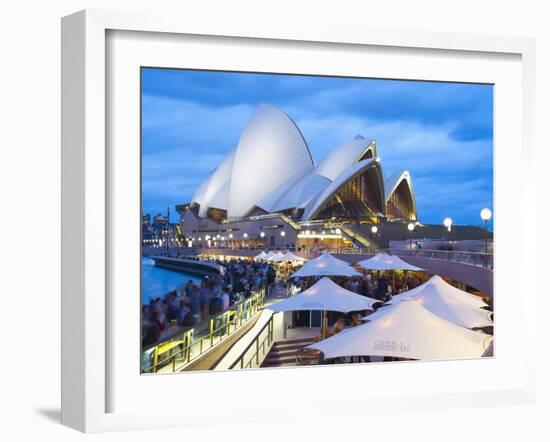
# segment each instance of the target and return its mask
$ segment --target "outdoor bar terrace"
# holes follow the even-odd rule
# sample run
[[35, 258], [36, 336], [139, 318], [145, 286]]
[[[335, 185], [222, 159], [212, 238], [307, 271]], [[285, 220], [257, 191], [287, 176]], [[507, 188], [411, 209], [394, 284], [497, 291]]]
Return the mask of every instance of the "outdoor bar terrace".
[[[144, 250], [145, 254], [168, 255], [176, 259], [233, 266], [237, 263], [263, 269], [272, 268], [276, 276], [271, 283], [230, 306], [227, 310], [206, 318], [189, 327], [173, 327], [156, 343], [144, 348], [144, 355], [148, 353], [149, 363], [142, 367], [143, 373], [174, 372], [192, 370], [279, 367], [327, 363], [324, 358], [334, 349], [324, 348], [324, 352], [315, 346], [335, 338], [334, 328], [340, 325], [345, 329], [359, 325], [359, 315], [346, 313], [348, 307], [333, 306], [321, 311], [306, 307], [302, 310], [277, 311], [275, 307], [291, 300], [296, 301], [301, 294], [313, 289], [313, 294], [317, 293], [315, 286], [325, 279], [336, 281], [335, 287], [329, 287], [329, 293], [335, 293], [334, 288], [353, 287], [358, 279], [383, 277], [394, 284], [393, 272], [361, 269], [361, 264], [385, 255], [419, 271], [397, 271], [399, 280], [411, 278], [409, 284], [413, 286], [427, 285], [441, 289], [444, 296], [454, 296], [453, 290], [464, 294], [459, 296], [460, 300], [473, 296], [483, 302], [475, 307], [475, 314], [465, 308], [466, 316], [474, 314], [474, 324], [479, 325], [479, 330], [473, 330], [473, 337], [484, 345], [488, 342], [479, 334], [486, 333], [486, 338], [492, 342], [492, 311], [493, 281], [492, 256], [482, 253], [433, 250], [385, 250], [389, 255], [362, 250], [335, 250], [331, 253], [288, 249], [276, 253], [267, 249], [260, 251], [247, 248], [175, 248]], [[328, 256], [352, 270], [352, 276], [332, 275], [326, 278], [310, 275], [296, 286], [292, 275], [298, 275], [299, 269]], [[373, 362], [411, 359], [376, 355], [368, 358], [358, 354], [348, 356], [328, 358], [329, 363]], [[416, 310], [408, 304], [404, 303], [397, 315], [413, 316], [429, 322], [433, 321], [432, 313]], [[457, 336], [456, 324], [441, 319], [438, 332], [452, 340]], [[431, 343], [425, 354], [430, 355], [435, 345], [441, 353], [440, 343]], [[479, 322], [479, 317], [490, 317], [490, 322]], [[389, 310], [387, 303], [379, 302], [385, 306], [376, 311]], [[477, 357], [490, 355], [483, 350]], [[361, 336], [361, 343], [370, 338]], [[431, 296], [439, 296], [437, 290]], [[293, 257], [285, 260], [282, 256]]]

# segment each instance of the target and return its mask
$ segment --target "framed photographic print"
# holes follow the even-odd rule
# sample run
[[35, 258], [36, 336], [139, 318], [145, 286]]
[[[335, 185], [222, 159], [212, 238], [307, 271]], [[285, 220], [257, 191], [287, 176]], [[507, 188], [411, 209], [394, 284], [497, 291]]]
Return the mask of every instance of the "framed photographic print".
[[523, 316], [535, 295], [532, 279], [506, 279], [506, 274], [523, 274], [525, 260], [534, 244], [524, 221], [534, 216], [532, 177], [527, 173], [533, 153], [534, 48], [530, 39], [331, 28], [256, 27], [248, 23], [179, 22], [170, 18], [86, 10], [63, 19], [63, 364], [62, 421], [82, 431], [147, 428], [282, 419], [298, 416], [322, 416], [337, 401], [339, 414], [356, 415], [376, 411], [530, 402], [534, 383], [532, 359], [534, 324]]

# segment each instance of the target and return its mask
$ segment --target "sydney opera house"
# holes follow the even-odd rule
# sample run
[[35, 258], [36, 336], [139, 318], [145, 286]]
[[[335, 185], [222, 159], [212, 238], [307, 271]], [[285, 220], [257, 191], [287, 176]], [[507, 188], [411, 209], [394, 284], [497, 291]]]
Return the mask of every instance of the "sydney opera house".
[[374, 140], [368, 140], [359, 135], [332, 150], [323, 160], [316, 164], [305, 140], [299, 129], [290, 117], [281, 110], [273, 106], [262, 104], [255, 111], [248, 122], [235, 149], [228, 153], [216, 169], [200, 184], [193, 197], [190, 208], [199, 217], [220, 220], [246, 217], [253, 214], [281, 212], [302, 221], [335, 217], [342, 218], [388, 218], [416, 219], [416, 210], [411, 180], [407, 171], [401, 171], [385, 179]]
[[[411, 177], [407, 170], [401, 170], [387, 176], [378, 155], [376, 142], [360, 135], [334, 148], [319, 162], [315, 161], [299, 128], [285, 112], [271, 105], [261, 104], [256, 109], [246, 124], [237, 145], [203, 181], [196, 190], [190, 202], [176, 207], [182, 216], [184, 234], [191, 246], [212, 245], [240, 245], [273, 246], [298, 245], [300, 240], [331, 241], [339, 238], [344, 242], [353, 240], [325, 228], [335, 223], [372, 224], [399, 224], [406, 230], [406, 223], [417, 222], [417, 211]], [[310, 226], [320, 226], [317, 230]]]

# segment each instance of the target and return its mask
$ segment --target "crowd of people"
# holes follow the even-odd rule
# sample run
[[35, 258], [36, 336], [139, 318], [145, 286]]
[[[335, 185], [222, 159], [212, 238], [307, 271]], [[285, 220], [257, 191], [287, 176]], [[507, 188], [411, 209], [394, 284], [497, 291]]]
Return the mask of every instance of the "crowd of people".
[[[392, 272], [388, 275], [383, 272], [369, 272], [362, 276], [352, 277], [330, 277], [335, 283], [346, 289], [365, 296], [385, 302], [389, 301], [391, 297], [414, 288], [423, 283], [416, 273]], [[312, 286], [320, 277], [309, 277], [307, 278], [295, 278], [291, 282], [290, 292], [295, 293], [306, 289]]]
[[183, 286], [149, 302], [142, 305], [141, 317], [142, 331], [142, 345], [146, 346], [156, 344], [165, 329], [172, 325], [183, 327], [189, 327], [206, 318], [226, 311], [234, 304], [248, 299], [251, 295], [271, 285], [275, 278], [275, 271], [271, 264], [236, 259], [223, 261], [210, 260], [224, 266], [224, 274], [205, 276], [198, 284], [190, 280]]

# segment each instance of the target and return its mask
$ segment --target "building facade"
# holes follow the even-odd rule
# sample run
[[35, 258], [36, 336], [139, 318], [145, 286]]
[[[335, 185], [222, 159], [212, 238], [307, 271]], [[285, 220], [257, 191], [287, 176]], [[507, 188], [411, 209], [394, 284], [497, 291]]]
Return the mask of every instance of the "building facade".
[[309, 225], [319, 225], [319, 234], [329, 239], [336, 229], [326, 229], [330, 223], [379, 223], [389, 221], [417, 221], [417, 213], [412, 180], [407, 170], [399, 171], [385, 179], [375, 140], [366, 139], [360, 135], [336, 147], [322, 160], [316, 164], [304, 138], [294, 121], [284, 111], [263, 103], [253, 113], [242, 133], [237, 145], [205, 179], [197, 188], [190, 202], [175, 207], [181, 215], [184, 234], [190, 244], [208, 241], [223, 241], [228, 244], [236, 239], [254, 244], [276, 247], [284, 247], [298, 244], [299, 235], [314, 231]]

